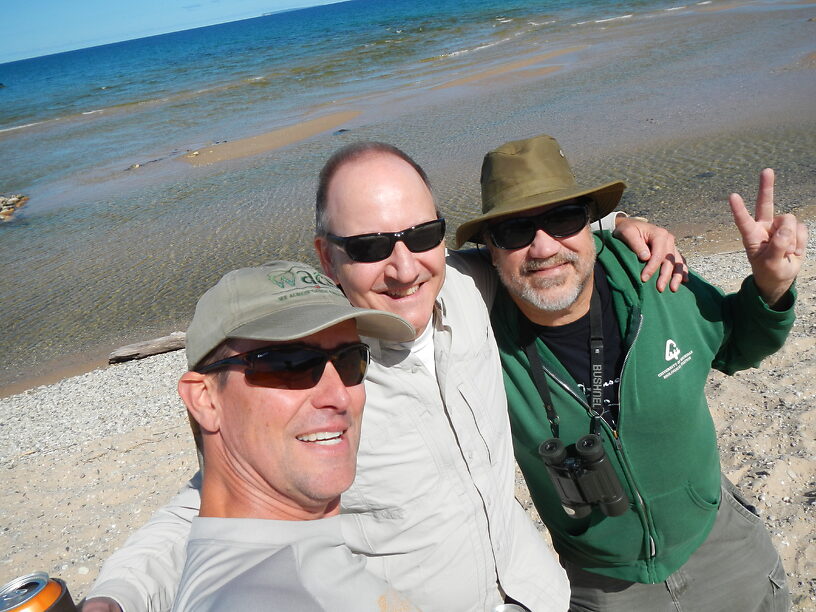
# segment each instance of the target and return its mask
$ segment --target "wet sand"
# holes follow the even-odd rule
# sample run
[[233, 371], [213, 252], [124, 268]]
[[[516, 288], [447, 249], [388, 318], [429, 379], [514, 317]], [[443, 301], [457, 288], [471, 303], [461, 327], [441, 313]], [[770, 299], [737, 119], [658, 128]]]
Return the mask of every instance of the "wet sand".
[[489, 81], [495, 82], [496, 78], [507, 77], [512, 74], [529, 78], [545, 76], [558, 70], [561, 66], [548, 66], [530, 70], [523, 70], [540, 63], [547, 62], [558, 57], [585, 49], [583, 45], [547, 53], [518, 61], [508, 62], [490, 70], [482, 71], [475, 71], [470, 74], [442, 83], [431, 88], [432, 90], [449, 88], [478, 82]]
[[360, 111], [342, 111], [314, 119], [309, 120], [261, 134], [242, 139], [215, 144], [187, 154], [183, 156], [184, 161], [194, 166], [200, 166], [257, 155], [296, 143], [346, 124], [360, 115]]

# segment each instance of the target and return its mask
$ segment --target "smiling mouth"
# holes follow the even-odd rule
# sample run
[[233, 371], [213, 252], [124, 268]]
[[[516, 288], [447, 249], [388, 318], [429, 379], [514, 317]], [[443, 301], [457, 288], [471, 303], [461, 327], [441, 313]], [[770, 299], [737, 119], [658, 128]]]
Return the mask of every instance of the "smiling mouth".
[[527, 274], [546, 273], [551, 273], [563, 268], [567, 262], [563, 262], [557, 264], [528, 269], [526, 272]]
[[322, 445], [332, 445], [339, 444], [342, 440], [343, 431], [339, 432], [318, 432], [297, 436], [295, 437], [300, 441]]
[[385, 292], [389, 297], [398, 299], [410, 296], [416, 293], [419, 289], [421, 285], [413, 285], [407, 289], [399, 291], [397, 290], [389, 290]]

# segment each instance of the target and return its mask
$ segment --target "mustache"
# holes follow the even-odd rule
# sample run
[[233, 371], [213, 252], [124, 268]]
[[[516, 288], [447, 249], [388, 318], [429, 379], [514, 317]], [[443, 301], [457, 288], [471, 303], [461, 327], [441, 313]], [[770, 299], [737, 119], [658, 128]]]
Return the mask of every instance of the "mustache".
[[578, 263], [579, 257], [577, 253], [563, 252], [565, 253], [558, 253], [550, 257], [543, 259], [535, 259], [527, 261], [523, 263], [520, 270], [522, 274], [527, 274], [568, 263], [573, 264]]

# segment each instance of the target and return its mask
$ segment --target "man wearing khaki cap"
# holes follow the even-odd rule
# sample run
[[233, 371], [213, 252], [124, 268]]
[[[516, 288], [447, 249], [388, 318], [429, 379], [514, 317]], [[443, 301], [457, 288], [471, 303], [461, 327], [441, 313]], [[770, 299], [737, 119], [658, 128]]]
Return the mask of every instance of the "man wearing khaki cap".
[[773, 171], [762, 171], [755, 219], [751, 218], [740, 196], [732, 194], [729, 202], [753, 272], [738, 292], [727, 296], [695, 275], [674, 293], [662, 294], [640, 279], [642, 264], [617, 239], [592, 237], [588, 223], [614, 209], [626, 185], [620, 182], [593, 187], [579, 186], [556, 140], [544, 135], [506, 144], [485, 155], [481, 176], [483, 214], [457, 228], [457, 245], [470, 241], [487, 245], [496, 275], [477, 257], [472, 262], [481, 277], [502, 362], [516, 458], [570, 580], [571, 610], [646, 611], [706, 610], [717, 611], [785, 610], [790, 604], [783, 568], [763, 523], [720, 471], [715, 429], [704, 396], [705, 381], [712, 366], [728, 374], [754, 366], [782, 346], [793, 323], [794, 281], [805, 252], [806, 230], [792, 215], [773, 216]]
[[174, 610], [265, 610], [272, 601], [279, 610], [373, 611], [416, 609], [383, 581], [366, 572], [363, 558], [352, 555], [344, 544], [338, 519], [340, 495], [354, 480], [365, 393], [363, 382], [369, 360], [369, 347], [360, 342], [360, 335], [397, 341], [410, 337], [413, 329], [400, 317], [384, 312], [354, 308], [329, 278], [304, 264], [280, 261], [263, 266], [231, 271], [201, 297], [187, 333], [188, 371], [181, 378], [177, 389], [198, 429], [204, 464], [200, 517], [194, 518], [185, 563]]

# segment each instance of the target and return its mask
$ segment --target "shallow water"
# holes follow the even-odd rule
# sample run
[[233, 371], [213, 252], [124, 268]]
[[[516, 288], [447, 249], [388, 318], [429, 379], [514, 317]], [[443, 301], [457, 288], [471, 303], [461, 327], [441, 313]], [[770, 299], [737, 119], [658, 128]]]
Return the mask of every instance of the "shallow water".
[[[31, 204], [17, 220], [0, 228], [0, 256], [7, 266], [0, 292], [3, 315], [1, 386], [115, 346], [185, 328], [197, 297], [229, 269], [273, 258], [314, 259], [311, 253], [313, 195], [319, 166], [335, 148], [358, 139], [380, 139], [402, 147], [428, 169], [452, 235], [458, 223], [478, 210], [478, 169], [484, 152], [508, 140], [547, 131], [559, 139], [581, 182], [601, 182], [621, 178], [629, 184], [623, 207], [669, 227], [695, 220], [706, 226], [729, 223], [726, 194], [736, 190], [753, 199], [758, 170], [768, 165], [778, 169], [778, 201], [785, 210], [812, 203], [816, 177], [816, 72], [801, 60], [812, 48], [811, 10], [783, 3], [771, 3], [724, 11], [662, 14], [557, 32], [550, 37], [527, 34], [514, 55], [494, 45], [468, 67], [459, 66], [447, 78], [476, 73], [531, 54], [583, 44], [587, 48], [551, 61], [563, 68], [545, 77], [508, 74], [454, 88], [437, 90], [417, 86], [404, 78], [388, 95], [361, 95], [349, 107], [364, 110], [346, 133], [325, 135], [249, 159], [195, 169], [167, 156], [130, 151], [124, 161], [81, 162], [79, 172], [36, 183]], [[136, 171], [125, 171], [129, 163], [161, 159]], [[0, 139], [5, 150], [11, 138]]]

